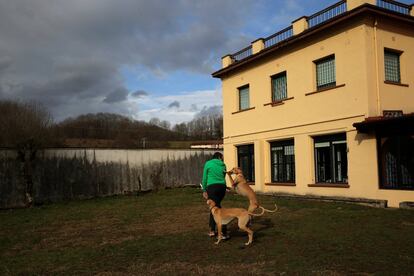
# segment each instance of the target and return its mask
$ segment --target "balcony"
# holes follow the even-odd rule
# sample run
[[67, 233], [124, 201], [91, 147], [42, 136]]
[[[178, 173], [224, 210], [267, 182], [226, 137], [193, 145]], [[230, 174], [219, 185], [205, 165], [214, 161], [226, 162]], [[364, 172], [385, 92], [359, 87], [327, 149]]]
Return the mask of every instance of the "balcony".
[[327, 8], [312, 15], [302, 17], [292, 23], [292, 25], [265, 38], [258, 39], [249, 46], [235, 53], [225, 56], [227, 60], [223, 65], [224, 68], [231, 64], [239, 62], [247, 58], [264, 49], [277, 45], [302, 32], [313, 28], [327, 22], [336, 17], [344, 13], [363, 4], [371, 4], [383, 9], [406, 15], [413, 15], [413, 5], [409, 5], [391, 0], [342, 0]]
[[378, 0], [377, 2], [377, 6], [382, 8], [386, 9], [403, 14], [408, 15], [410, 15], [411, 9], [412, 11], [412, 5], [409, 5], [395, 1], [387, 0]]

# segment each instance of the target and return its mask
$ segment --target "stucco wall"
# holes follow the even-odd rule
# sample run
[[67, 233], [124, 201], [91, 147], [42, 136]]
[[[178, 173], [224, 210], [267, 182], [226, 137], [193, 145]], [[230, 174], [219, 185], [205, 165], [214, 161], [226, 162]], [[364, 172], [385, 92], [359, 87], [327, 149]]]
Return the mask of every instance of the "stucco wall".
[[[359, 115], [365, 115], [368, 111], [368, 95], [363, 92], [367, 90], [369, 80], [366, 68], [368, 66], [364, 51], [366, 26], [354, 22], [352, 25], [337, 29], [335, 34], [331, 37], [322, 36], [312, 40], [308, 40], [299, 46], [282, 51], [281, 53], [260, 63], [256, 62], [246, 69], [235, 73], [223, 80], [224, 138], [237, 135], [322, 121]], [[305, 95], [316, 90], [315, 66], [313, 61], [330, 55], [335, 53], [336, 75], [336, 81], [337, 85], [345, 84], [345, 86], [323, 92], [317, 94]], [[287, 70], [287, 77], [288, 97], [295, 97], [279, 106], [263, 105], [271, 102], [271, 76]], [[246, 84], [250, 85], [250, 105], [255, 109], [235, 114], [231, 113], [238, 111], [238, 92], [237, 88]]]
[[[376, 140], [375, 135], [358, 134], [352, 124], [373, 116], [381, 116], [383, 110], [402, 110], [406, 113], [414, 112], [414, 93], [413, 88], [414, 56], [414, 31], [406, 26], [395, 27], [392, 22], [379, 20], [375, 26], [375, 17], [365, 17], [335, 27], [321, 35], [306, 39], [292, 47], [280, 51], [272, 56], [254, 62], [223, 77], [224, 147], [225, 161], [228, 167], [237, 166], [237, 145], [255, 144], [255, 171], [256, 179], [254, 189], [265, 192], [278, 192], [307, 195], [334, 196], [388, 200], [388, 206], [397, 207], [401, 201], [414, 201], [414, 191], [383, 190], [379, 188], [379, 183]], [[307, 186], [315, 183], [313, 137], [319, 134], [346, 133], [348, 152], [348, 188], [318, 187]], [[296, 186], [272, 186], [264, 184], [270, 182], [270, 142], [294, 138], [295, 148]], [[316, 90], [315, 66], [313, 61], [335, 53], [336, 84], [344, 86], [318, 93], [305, 95]], [[408, 87], [384, 84], [384, 47], [402, 50], [401, 67], [402, 80]], [[287, 70], [288, 97], [294, 97], [278, 106], [264, 105], [271, 101], [271, 76]], [[250, 106], [255, 109], [233, 114], [238, 110], [238, 86], [250, 85]]]
[[[412, 27], [403, 25], [397, 25], [389, 21], [383, 20], [378, 22], [378, 38], [377, 42], [379, 51], [378, 57], [379, 73], [380, 104], [381, 110], [401, 110], [406, 113], [414, 112], [414, 30]], [[385, 78], [384, 69], [384, 48], [402, 51], [400, 58], [400, 63], [401, 83], [409, 86], [402, 86], [384, 83]]]

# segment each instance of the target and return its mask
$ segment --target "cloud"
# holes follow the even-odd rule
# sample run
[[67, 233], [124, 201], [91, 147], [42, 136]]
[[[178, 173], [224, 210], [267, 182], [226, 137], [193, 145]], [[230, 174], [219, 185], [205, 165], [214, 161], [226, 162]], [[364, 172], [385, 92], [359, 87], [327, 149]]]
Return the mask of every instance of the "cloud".
[[[123, 114], [136, 115], [138, 111], [137, 105], [130, 102], [126, 95], [127, 88], [120, 73], [122, 66], [140, 66], [157, 76], [178, 70], [182, 70], [207, 74], [211, 73], [223, 54], [248, 42], [247, 36], [232, 32], [243, 25], [253, 1], [236, 0], [228, 1], [214, 0], [208, 1], [176, 0], [168, 3], [162, 0], [145, 1], [135, 0], [75, 0], [71, 1], [57, 0], [52, 3], [48, 0], [22, 0], [20, 1], [0, 1], [0, 83], [1, 97], [40, 101], [49, 107], [57, 120], [92, 110], [111, 112], [119, 111]], [[147, 96], [143, 91], [137, 91], [131, 94], [132, 99]]]
[[[171, 122], [173, 125], [179, 123], [186, 121], [191, 121], [200, 110], [193, 107], [198, 106], [203, 106], [205, 113], [212, 106], [217, 106], [221, 105], [221, 90], [205, 90], [184, 92], [176, 95], [158, 96], [151, 95], [143, 99], [139, 100], [140, 109], [137, 114], [137, 118], [145, 120], [149, 120], [154, 117]], [[168, 105], [176, 101], [180, 104], [180, 108], [169, 108]]]
[[196, 114], [195, 114], [194, 118], [199, 118], [209, 116], [214, 116], [214, 117], [223, 115], [223, 110], [222, 105], [215, 105], [213, 106], [209, 106], [211, 107], [204, 106], [202, 110]]
[[[221, 56], [238, 50], [248, 45], [256, 36], [242, 30], [246, 25], [257, 20], [257, 2], [249, 0], [211, 0], [207, 1], [179, 0], [168, 1], [162, 0], [147, 1], [143, 0], [71, 0], [36, 0], [0, 1], [0, 97], [39, 101], [48, 107], [57, 120], [90, 112], [111, 112], [136, 117], [142, 114], [136, 101], [151, 97], [145, 91], [139, 90], [127, 95], [128, 88], [121, 72], [124, 67], [138, 67], [149, 72], [154, 76], [163, 76], [179, 71], [200, 74], [209, 74], [219, 66]], [[177, 118], [186, 119], [195, 113], [195, 108], [191, 109], [191, 105], [179, 100], [181, 112]], [[197, 98], [192, 101], [200, 107], [205, 100]], [[167, 105], [176, 99], [163, 104]]]
[[173, 107], [178, 108], [180, 107], [180, 103], [177, 101], [175, 101], [173, 102], [168, 105], [168, 108], [175, 108]]
[[8, 56], [0, 56], [0, 74], [11, 66], [12, 62], [11, 58]]
[[140, 98], [146, 96], [148, 96], [148, 93], [146, 91], [142, 90], [138, 90], [130, 94], [132, 97], [136, 98]]
[[127, 99], [128, 91], [124, 88], [119, 88], [107, 95], [103, 102], [108, 103], [113, 103], [125, 101]]
[[197, 104], [191, 104], [191, 109], [189, 110], [194, 111], [198, 111], [198, 107]]

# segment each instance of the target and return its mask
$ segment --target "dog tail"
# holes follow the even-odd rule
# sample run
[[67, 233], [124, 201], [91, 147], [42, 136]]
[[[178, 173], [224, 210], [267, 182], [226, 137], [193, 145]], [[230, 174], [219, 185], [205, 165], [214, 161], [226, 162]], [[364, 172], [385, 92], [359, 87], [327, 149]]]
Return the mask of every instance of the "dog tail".
[[249, 215], [254, 216], [261, 216], [265, 213], [265, 209], [263, 207], [259, 206], [260, 209], [261, 207], [262, 212], [259, 214], [257, 214], [249, 212], [248, 211]]
[[275, 209], [271, 210], [263, 208], [265, 207], [259, 206], [259, 208], [260, 208], [264, 211], [272, 213], [276, 212], [278, 209], [278, 207], [276, 203], [275, 205]]

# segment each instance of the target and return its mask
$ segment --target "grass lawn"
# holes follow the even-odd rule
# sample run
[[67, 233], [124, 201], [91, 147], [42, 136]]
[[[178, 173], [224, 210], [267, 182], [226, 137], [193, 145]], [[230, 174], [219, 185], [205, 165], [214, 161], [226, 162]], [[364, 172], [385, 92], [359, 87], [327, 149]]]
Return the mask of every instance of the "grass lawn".
[[[255, 232], [254, 244], [245, 248], [246, 234], [238, 231], [235, 222], [229, 227], [233, 238], [214, 246], [214, 239], [207, 236], [208, 208], [198, 189], [186, 188], [162, 191], [138, 196], [122, 196], [56, 204], [28, 209], [0, 211], [0, 275], [91, 274], [110, 275], [141, 274], [239, 274], [243, 275], [256, 274], [296, 274], [337, 275], [360, 274], [414, 274], [414, 211], [393, 209], [376, 209], [362, 206], [301, 200], [280, 199], [267, 196], [258, 196], [263, 206], [270, 208], [275, 200], [279, 206], [279, 212], [256, 219], [251, 227]], [[227, 194], [223, 202], [224, 207], [247, 207], [247, 200], [237, 195]]]

